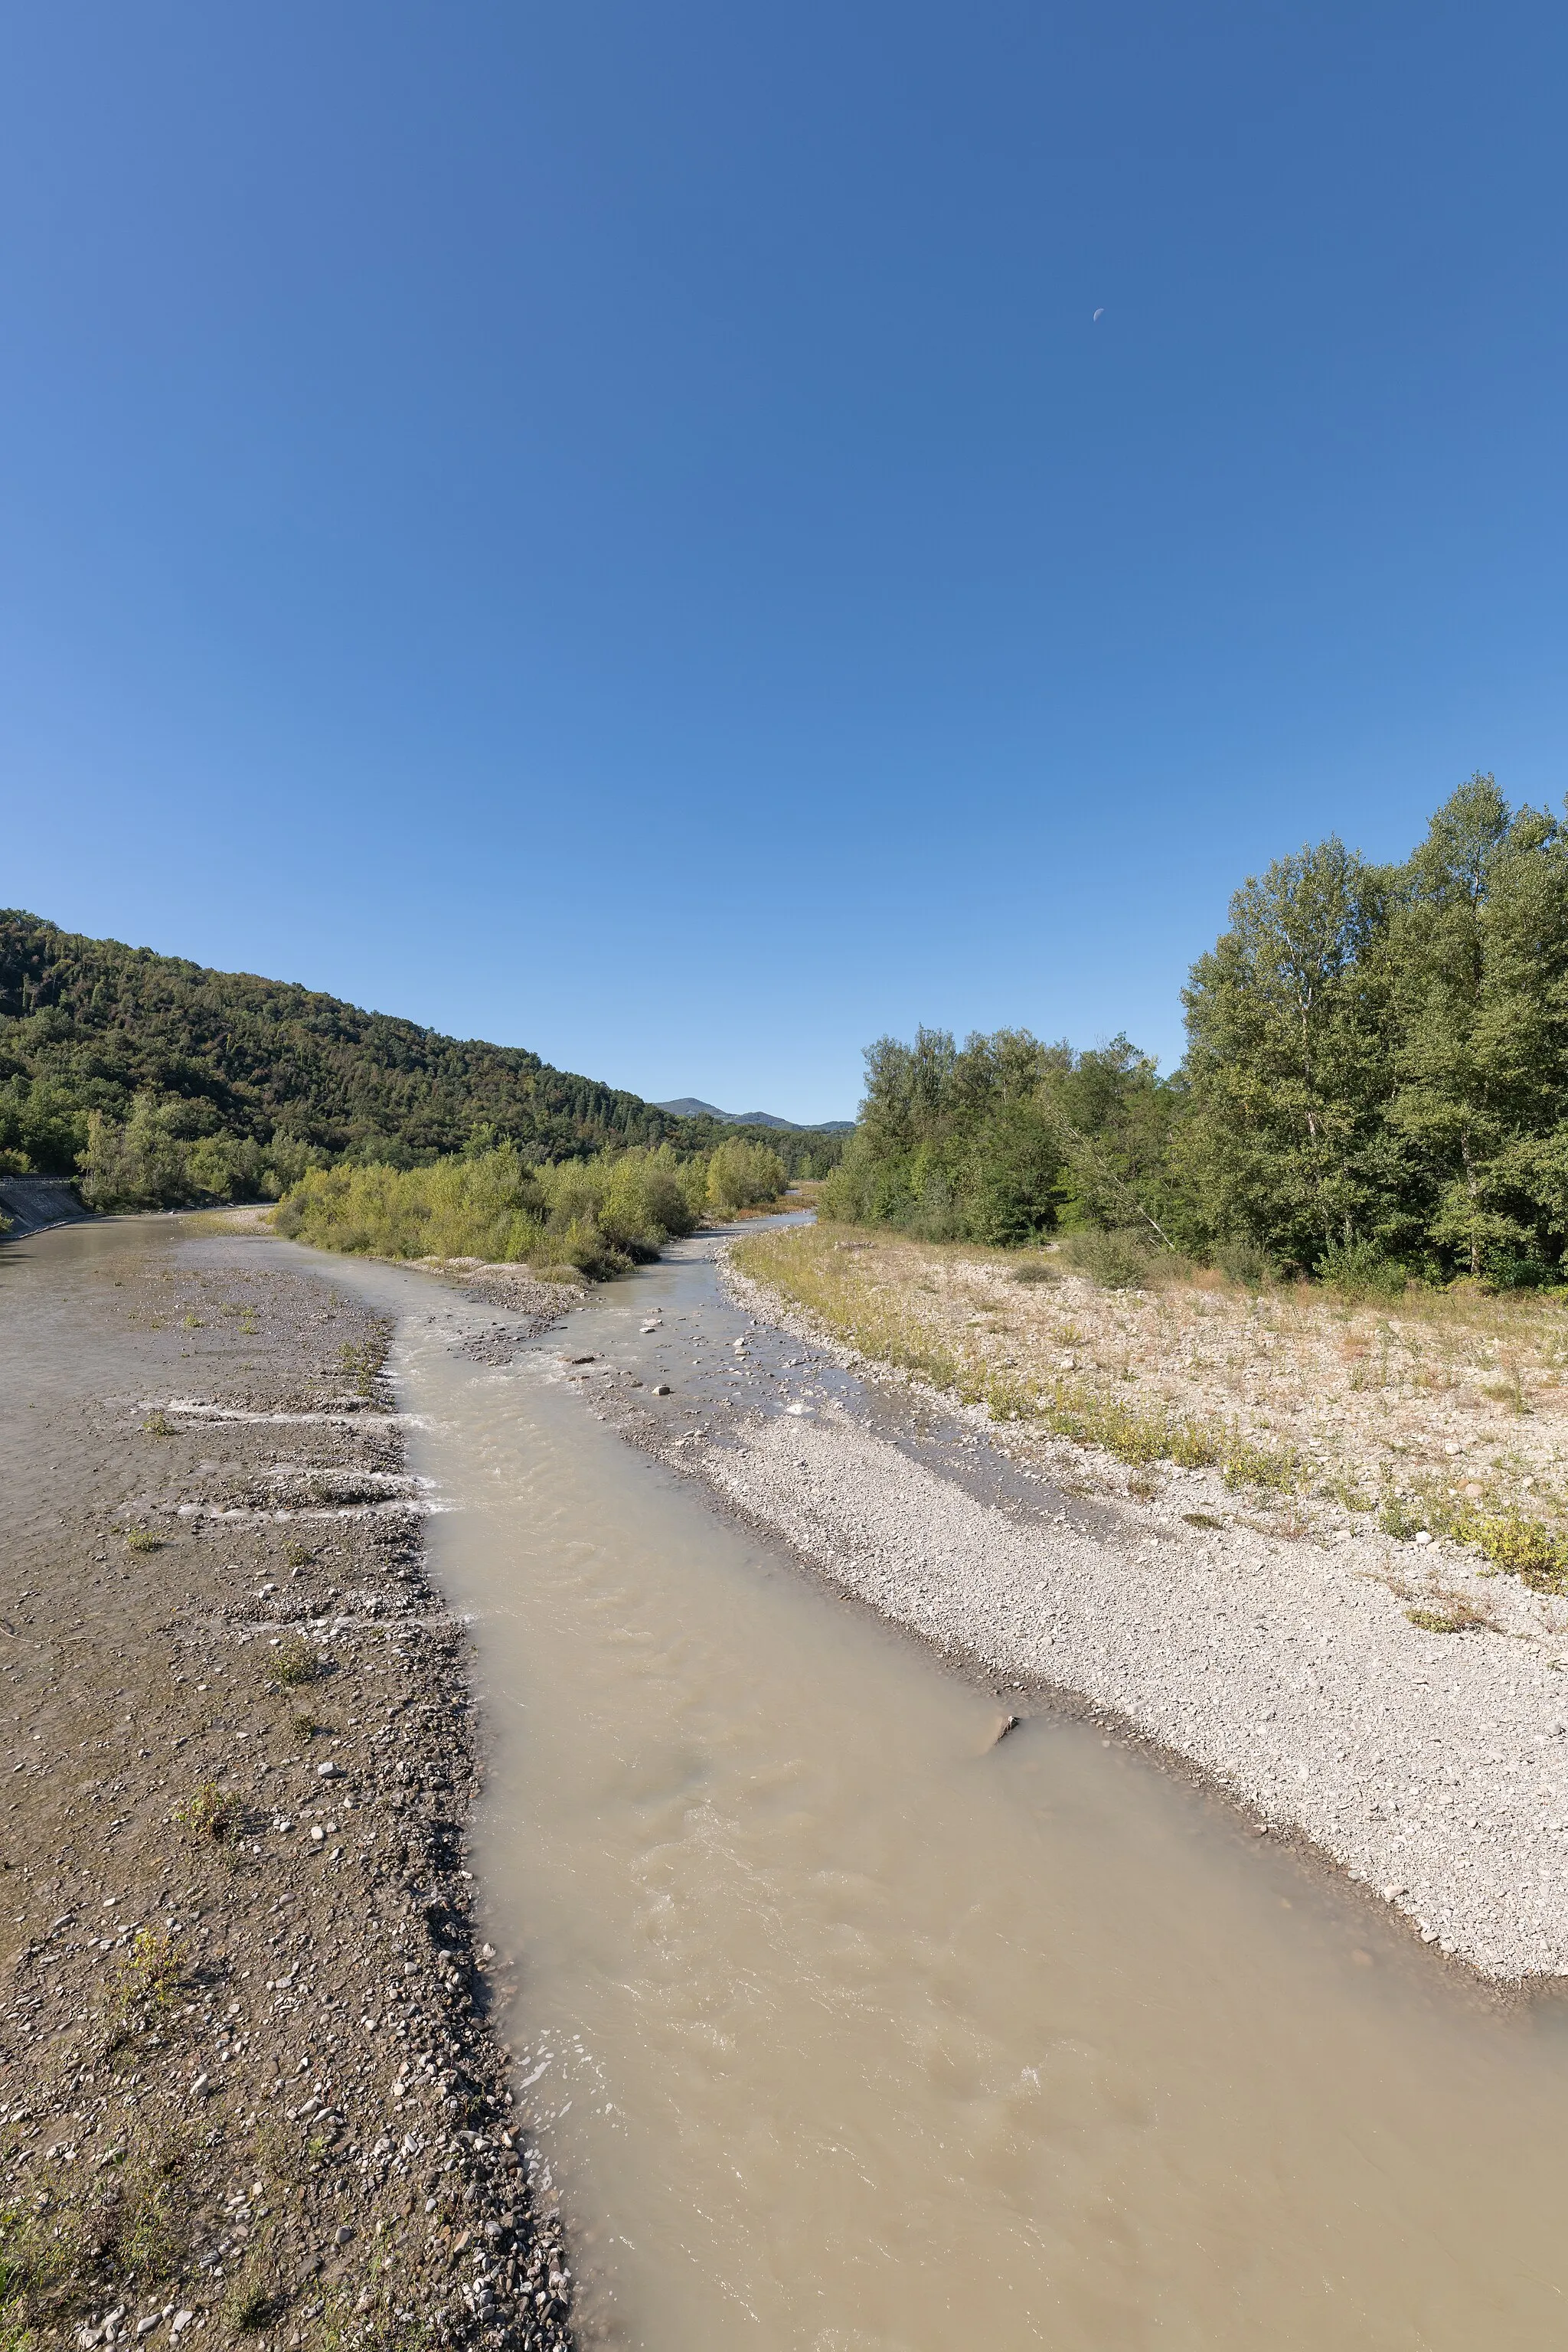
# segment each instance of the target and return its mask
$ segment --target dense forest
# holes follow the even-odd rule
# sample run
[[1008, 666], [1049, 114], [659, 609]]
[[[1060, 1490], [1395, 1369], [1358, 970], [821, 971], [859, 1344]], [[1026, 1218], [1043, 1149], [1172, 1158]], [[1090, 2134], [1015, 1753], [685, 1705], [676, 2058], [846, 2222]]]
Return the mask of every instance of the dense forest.
[[1233, 898], [1228, 929], [1189, 975], [1185, 1064], [1168, 1078], [1125, 1040], [1083, 1054], [1018, 1031], [967, 1040], [922, 1029], [911, 1046], [885, 1038], [869, 1050], [862, 1122], [822, 1197], [825, 1212], [926, 1235], [1017, 1244], [1061, 1226], [1099, 1226], [1141, 1234], [1149, 1245], [1277, 1272], [1314, 1271], [1347, 1280], [1476, 1277], [1499, 1286], [1562, 1283], [1568, 1229], [1568, 828], [1546, 811], [1510, 808], [1489, 775], [1477, 775], [1452, 795], [1404, 864], [1379, 866], [1331, 839], [1276, 863]]
[[678, 1158], [707, 1155], [739, 1134], [778, 1153], [790, 1175], [825, 1173], [842, 1148], [837, 1137], [779, 1129], [743, 1131], [721, 1121], [674, 1117], [628, 1093], [552, 1068], [529, 1051], [459, 1040], [293, 985], [213, 970], [143, 950], [69, 934], [28, 913], [0, 911], [0, 1171], [76, 1175], [89, 1204], [112, 1209], [277, 1196], [312, 1168], [342, 1161], [410, 1168], [508, 1142], [530, 1164], [581, 1159], [606, 1150], [668, 1146]]

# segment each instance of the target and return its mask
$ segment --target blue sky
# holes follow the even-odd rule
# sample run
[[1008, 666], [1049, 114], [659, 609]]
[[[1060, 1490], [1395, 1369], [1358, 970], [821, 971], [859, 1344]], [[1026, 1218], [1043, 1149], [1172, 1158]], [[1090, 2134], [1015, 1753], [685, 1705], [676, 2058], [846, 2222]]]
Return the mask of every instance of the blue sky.
[[1565, 16], [1540, 6], [1215, 5], [647, 5], [68, 0], [8, 14], [0, 57], [0, 901], [201, 961], [288, 977], [635, 1087], [815, 1119], [853, 1109], [864, 1043], [919, 1023], [1135, 1040], [1179, 1059], [1181, 981], [1247, 871], [1331, 829], [1379, 856], [1403, 851], [1438, 800], [1479, 766], [1521, 800], [1564, 792]]

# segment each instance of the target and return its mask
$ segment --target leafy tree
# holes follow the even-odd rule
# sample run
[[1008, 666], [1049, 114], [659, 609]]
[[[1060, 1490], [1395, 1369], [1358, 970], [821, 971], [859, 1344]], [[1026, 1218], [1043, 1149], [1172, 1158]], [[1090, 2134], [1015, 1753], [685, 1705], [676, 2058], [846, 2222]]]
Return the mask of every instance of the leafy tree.
[[1195, 1221], [1210, 1235], [1245, 1237], [1289, 1263], [1310, 1266], [1329, 1250], [1381, 1234], [1390, 1176], [1382, 1118], [1393, 1084], [1392, 1046], [1383, 981], [1370, 955], [1386, 929], [1391, 878], [1332, 839], [1278, 862], [1236, 894], [1226, 933], [1194, 967], [1185, 994], [1189, 1046], [1185, 1069], [1187, 1101], [1175, 1144], [1178, 1172], [1190, 1187]]
[[1413, 1166], [1409, 1207], [1432, 1244], [1472, 1276], [1540, 1279], [1555, 1265], [1568, 1225], [1563, 1116], [1568, 1106], [1568, 842], [1555, 819], [1530, 808], [1512, 814], [1491, 776], [1477, 774], [1445, 803], [1403, 872], [1383, 958], [1394, 1028], [1396, 1084], [1389, 1108], [1390, 1130], [1408, 1145]]

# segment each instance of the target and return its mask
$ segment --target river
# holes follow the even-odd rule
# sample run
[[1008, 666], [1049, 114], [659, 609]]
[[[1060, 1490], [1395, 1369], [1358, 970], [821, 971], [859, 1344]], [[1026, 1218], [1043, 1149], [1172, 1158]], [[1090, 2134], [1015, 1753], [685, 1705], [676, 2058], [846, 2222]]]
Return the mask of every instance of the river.
[[[493, 1940], [517, 1965], [508, 2023], [530, 2122], [574, 2233], [583, 2344], [649, 2352], [945, 2352], [955, 2345], [1106, 2352], [1556, 2346], [1568, 2329], [1562, 2213], [1568, 2185], [1568, 2042], [1559, 2005], [1491, 2005], [1330, 1874], [1259, 1840], [1229, 1810], [1086, 1722], [1037, 1713], [998, 1744], [998, 1704], [716, 1513], [700, 1490], [622, 1443], [567, 1380], [559, 1334], [486, 1365], [459, 1343], [508, 1319], [410, 1272], [314, 1261], [401, 1318], [395, 1366], [439, 1507], [429, 1525], [437, 1575], [472, 1621], [490, 1766], [473, 1850]], [[707, 1263], [647, 1268], [572, 1318], [569, 1352], [634, 1349], [644, 1319], [721, 1339], [741, 1327]]]

